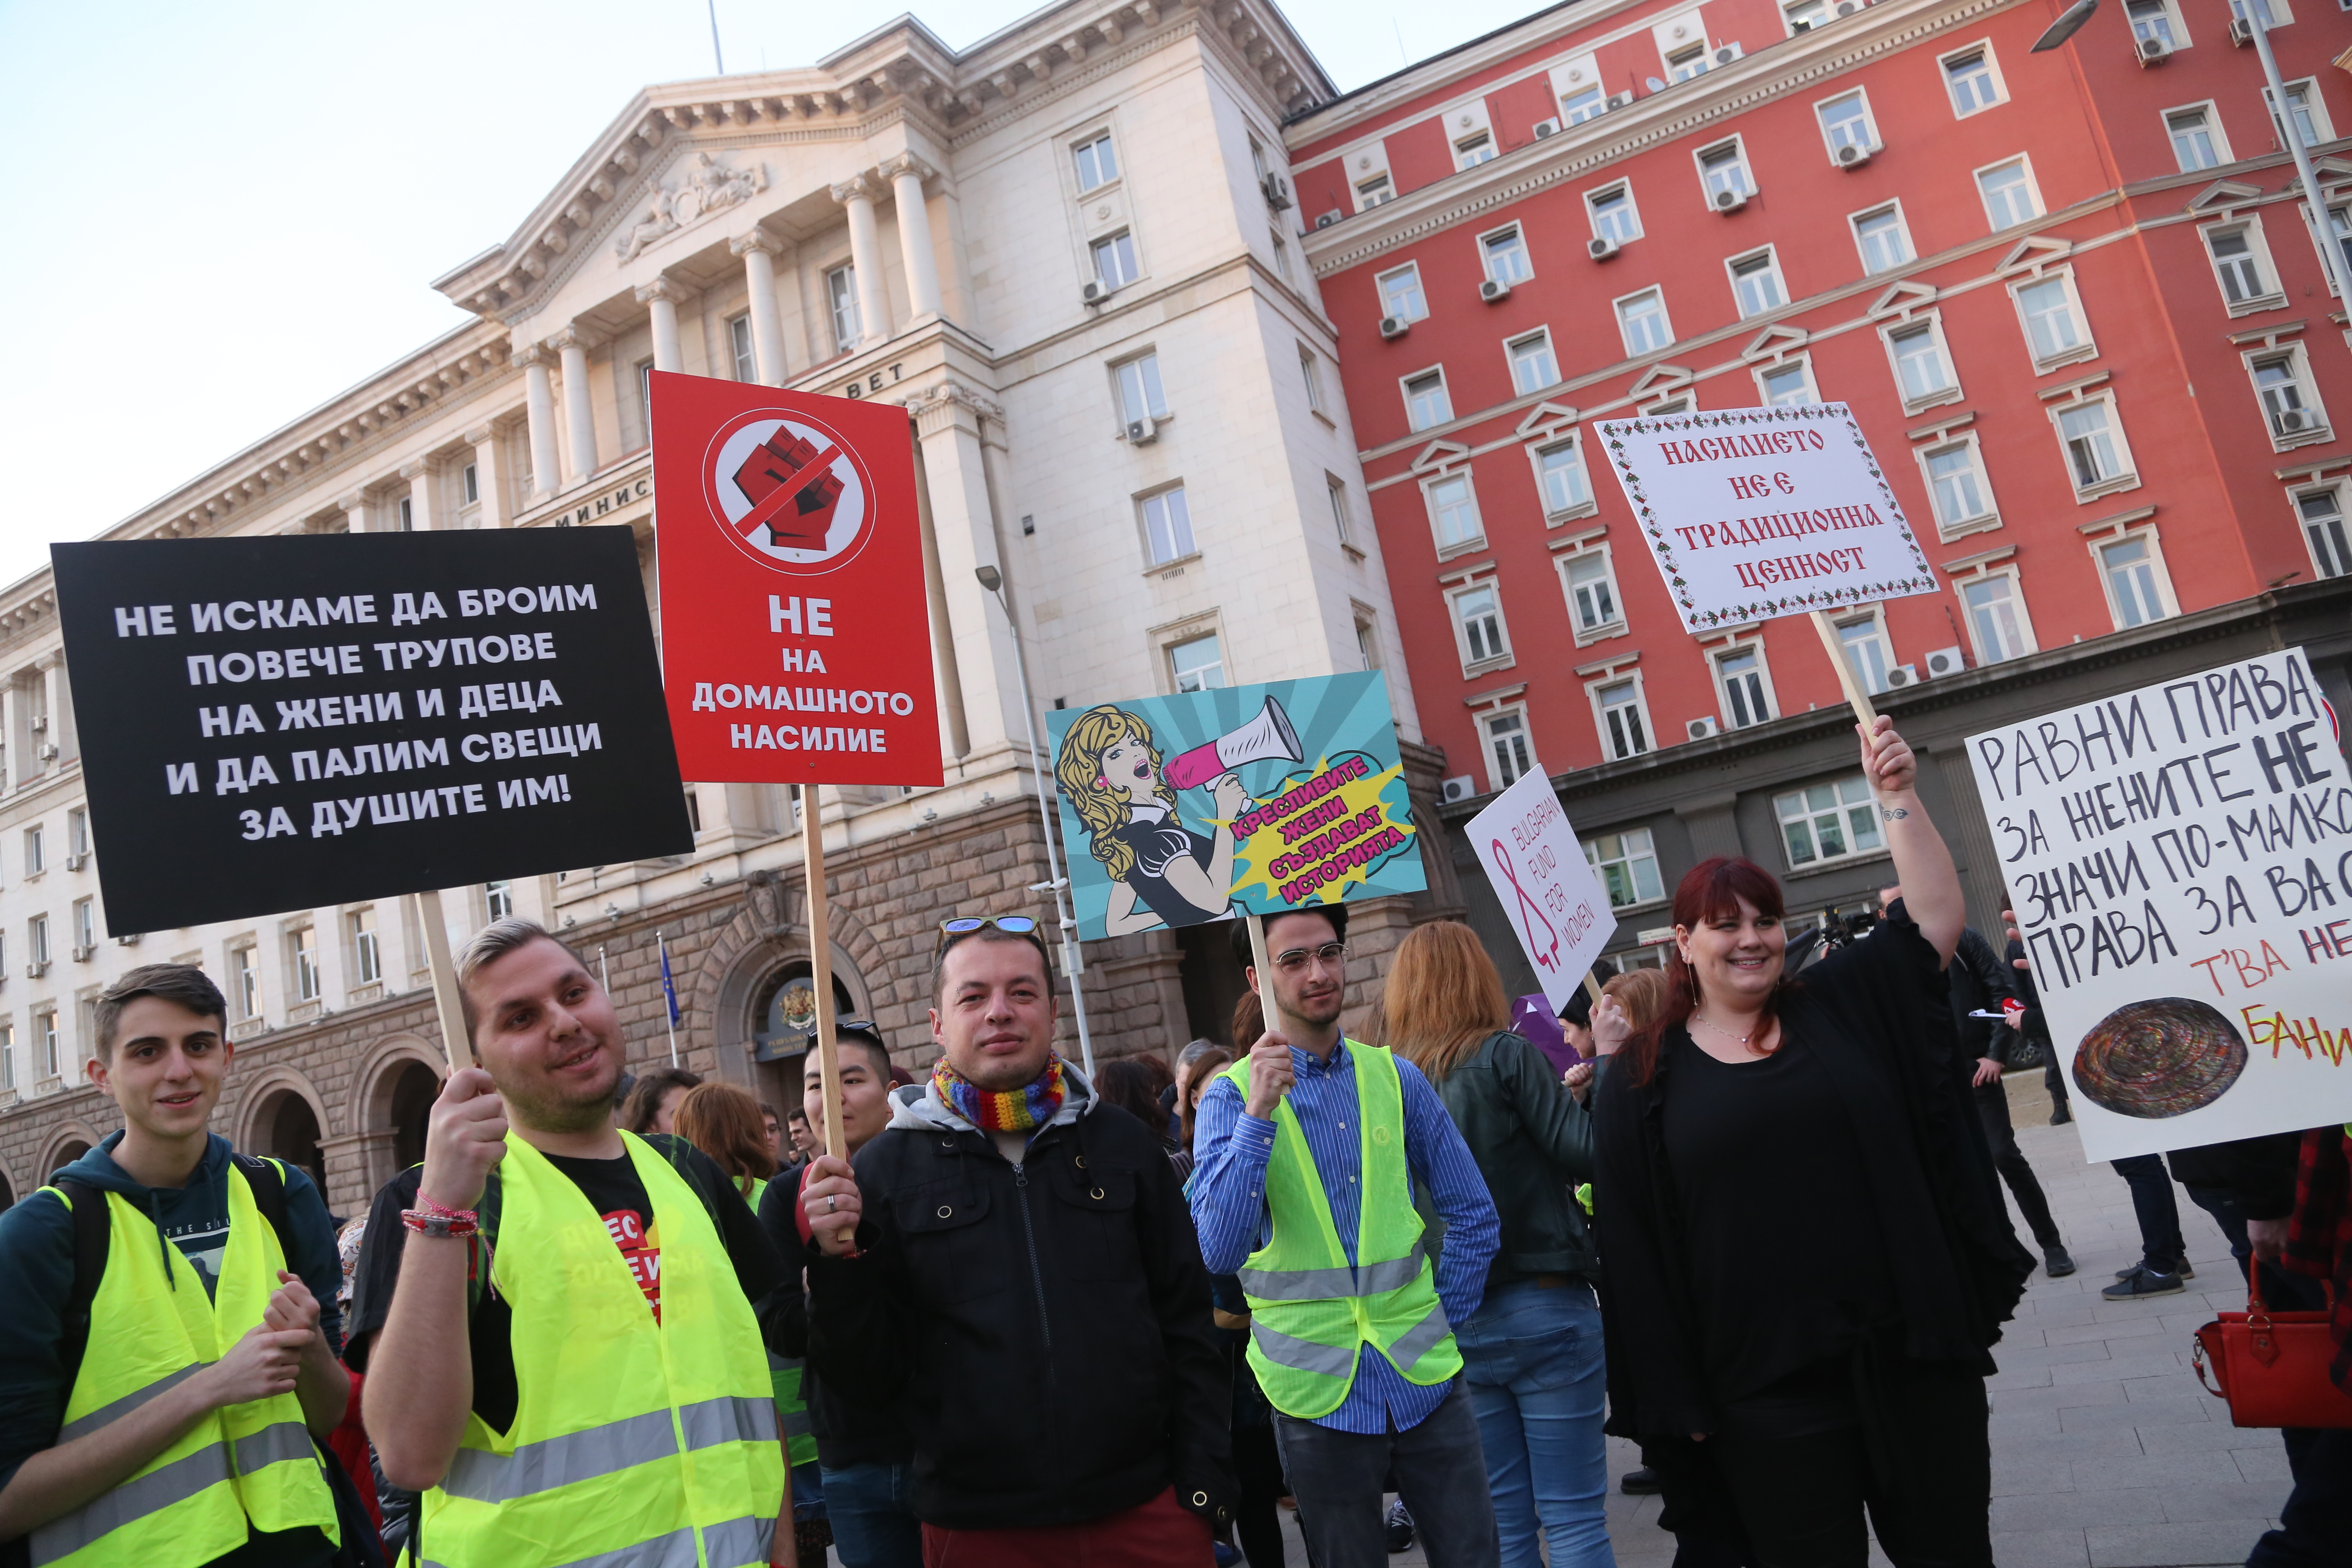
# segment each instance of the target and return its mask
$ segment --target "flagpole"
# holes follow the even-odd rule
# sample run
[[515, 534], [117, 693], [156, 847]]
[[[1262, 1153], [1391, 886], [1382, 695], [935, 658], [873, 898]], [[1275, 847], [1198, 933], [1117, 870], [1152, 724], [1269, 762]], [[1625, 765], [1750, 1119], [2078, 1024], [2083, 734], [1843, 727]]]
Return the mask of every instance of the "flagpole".
[[670, 1063], [674, 1068], [679, 1065], [675, 1029], [677, 1012], [665, 941], [661, 932], [657, 931], [656, 937], [665, 1000], [665, 1019], [667, 1035]]

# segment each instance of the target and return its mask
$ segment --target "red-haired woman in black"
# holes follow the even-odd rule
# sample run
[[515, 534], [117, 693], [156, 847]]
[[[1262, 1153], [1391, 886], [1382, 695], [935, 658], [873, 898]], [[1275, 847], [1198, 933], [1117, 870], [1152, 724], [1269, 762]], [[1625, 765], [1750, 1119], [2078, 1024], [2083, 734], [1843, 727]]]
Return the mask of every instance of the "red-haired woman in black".
[[1862, 749], [1881, 837], [1906, 893], [1881, 927], [1791, 978], [1783, 972], [1782, 891], [1771, 875], [1748, 860], [1718, 857], [1696, 867], [1676, 888], [1667, 1010], [1613, 1056], [1595, 1094], [1596, 1198], [1613, 1433], [1638, 1438], [1665, 1480], [1669, 1510], [1688, 1543], [1717, 1542], [1761, 1568], [1858, 1568], [1866, 1561], [1865, 1507], [1883, 1549], [1898, 1568], [1989, 1568], [1988, 1354], [2034, 1262], [2012, 1234], [1973, 1110], [1942, 977], [1966, 920], [1954, 861], [1919, 802], [1915, 755], [1883, 716]]

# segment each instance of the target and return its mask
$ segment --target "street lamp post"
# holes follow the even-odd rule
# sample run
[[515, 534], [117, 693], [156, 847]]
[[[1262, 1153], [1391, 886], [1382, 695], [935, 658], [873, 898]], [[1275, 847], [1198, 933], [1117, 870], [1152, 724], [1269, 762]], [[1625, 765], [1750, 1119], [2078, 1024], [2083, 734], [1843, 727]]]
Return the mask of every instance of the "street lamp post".
[[[2293, 159], [2305, 198], [2309, 204], [2325, 273], [2340, 300], [2352, 303], [2352, 278], [2347, 278], [2346, 258], [2332, 228], [2314, 165], [2294, 124], [2287, 102], [2284, 86], [2270, 43], [2264, 0], [2246, 0], [2244, 14], [2264, 74], [2270, 100], [2268, 107]], [[2071, 39], [2097, 9], [2098, 0], [2074, 0], [2032, 45], [2029, 52], [2045, 52], [2058, 48]]]
[[1012, 637], [1023, 702], [1023, 713], [1049, 861], [1050, 881], [1032, 886], [1031, 890], [1051, 889], [1055, 894], [1064, 964], [1070, 978], [1084, 1069], [1091, 1079], [1095, 1068], [1083, 984], [1082, 958], [1068, 896], [1070, 883], [1059, 866], [1057, 823], [1045, 789], [1046, 770], [1037, 739], [1034, 700], [1027, 677], [1019, 626], [1004, 597], [1003, 574], [995, 565], [983, 564], [975, 569], [976, 579], [1003, 610]]

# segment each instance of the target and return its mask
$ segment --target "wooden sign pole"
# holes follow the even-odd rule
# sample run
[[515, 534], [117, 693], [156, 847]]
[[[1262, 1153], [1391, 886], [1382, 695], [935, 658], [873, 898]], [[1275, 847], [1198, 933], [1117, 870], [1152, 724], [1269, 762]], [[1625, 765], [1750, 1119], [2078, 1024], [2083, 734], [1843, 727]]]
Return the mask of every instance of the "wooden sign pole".
[[840, 1109], [842, 1101], [829, 949], [829, 915], [823, 847], [819, 785], [810, 783], [801, 785], [805, 891], [815, 1013], [815, 1048], [819, 1055], [824, 1101], [825, 1150], [828, 1154], [845, 1160], [849, 1158]]
[[1583, 978], [1583, 986], [1589, 1001], [1593, 1005], [1597, 1005], [1602, 998], [1602, 989], [1593, 977], [1591, 971], [1588, 968]]
[[[1862, 727], [1864, 749], [1874, 758], [1876, 748], [1876, 711], [1867, 692], [1862, 687], [1845, 656], [1838, 630], [1827, 612], [1817, 610], [1811, 613], [1811, 620], [1834, 668], [1845, 697]], [[1869, 781], [1874, 798], [1878, 791], [1874, 769]]]
[[451, 1070], [475, 1065], [450, 950], [439, 889], [433, 889], [413, 894], [425, 940], [438, 1019], [444, 1037], [446, 1056]]
[[1273, 989], [1271, 984], [1271, 962], [1265, 937], [1264, 921], [1261, 915], [1252, 912], [1244, 915], [1257, 980], [1256, 991], [1261, 1003], [1263, 1027], [1269, 1032], [1277, 1027]]

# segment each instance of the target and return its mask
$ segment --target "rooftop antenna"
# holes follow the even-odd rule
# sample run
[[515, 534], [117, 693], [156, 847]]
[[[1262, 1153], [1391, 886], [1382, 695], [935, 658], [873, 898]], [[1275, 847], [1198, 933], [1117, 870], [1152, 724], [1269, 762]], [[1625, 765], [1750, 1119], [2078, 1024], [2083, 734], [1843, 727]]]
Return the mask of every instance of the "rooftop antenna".
[[707, 0], [710, 24], [716, 74], [723, 76], [725, 71], [719, 40], [719, 27], [716, 17], [715, 0]]
[[1401, 64], [1410, 67], [1411, 62], [1402, 35], [1401, 22], [1392, 12], [1391, 21], [1399, 48]]

